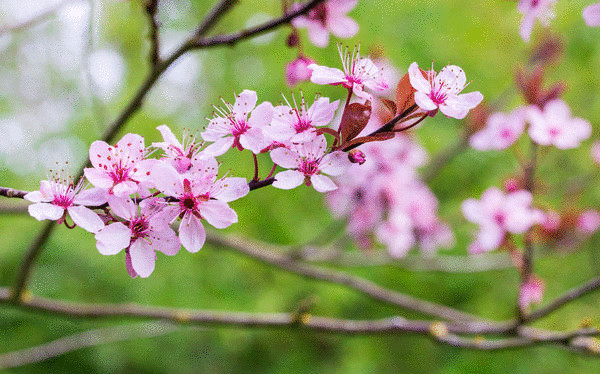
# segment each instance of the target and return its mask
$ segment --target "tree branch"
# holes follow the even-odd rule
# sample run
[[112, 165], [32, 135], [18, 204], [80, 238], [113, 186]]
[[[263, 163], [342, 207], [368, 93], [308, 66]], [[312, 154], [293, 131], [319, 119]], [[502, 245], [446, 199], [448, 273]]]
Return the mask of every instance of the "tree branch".
[[23, 199], [26, 194], [30, 192], [28, 191], [19, 190], [5, 187], [0, 187], [0, 196], [3, 196], [9, 198], [18, 198]]
[[149, 24], [149, 37], [151, 45], [150, 54], [150, 62], [153, 70], [160, 64], [160, 52], [159, 33], [159, 29], [160, 25], [157, 17], [158, 11], [158, 6], [159, 0], [146, 0], [145, 9], [146, 14], [148, 18]]
[[207, 231], [207, 242], [215, 246], [232, 249], [247, 256], [269, 264], [278, 268], [307, 277], [345, 286], [360, 292], [374, 299], [399, 307], [450, 321], [471, 321], [482, 320], [477, 316], [435, 303], [415, 298], [398, 292], [381, 287], [370, 281], [336, 270], [323, 268], [299, 262], [287, 255], [278, 253], [279, 252], [274, 246], [264, 243], [253, 242], [231, 236], [217, 236]]
[[0, 27], [0, 36], [4, 34], [9, 33], [21, 31], [36, 25], [45, 21], [54, 16], [60, 9], [69, 4], [80, 0], [64, 0], [57, 4], [29, 19], [13, 25], [6, 25]]

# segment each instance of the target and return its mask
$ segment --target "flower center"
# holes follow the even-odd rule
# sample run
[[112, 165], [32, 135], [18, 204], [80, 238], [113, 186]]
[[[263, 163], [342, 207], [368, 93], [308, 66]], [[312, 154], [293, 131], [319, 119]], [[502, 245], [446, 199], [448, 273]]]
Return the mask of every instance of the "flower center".
[[325, 27], [327, 18], [327, 9], [323, 2], [314, 8], [309, 12], [308, 18], [318, 21]]
[[232, 133], [233, 136], [238, 137], [243, 134], [250, 128], [247, 123], [246, 121], [242, 120], [243, 121], [238, 121], [234, 119], [231, 120], [233, 126]]
[[298, 170], [304, 174], [306, 176], [310, 176], [316, 174], [318, 171], [318, 167], [319, 163], [314, 160], [310, 160], [308, 159], [303, 161]]
[[447, 97], [446, 93], [440, 88], [440, 89], [435, 90], [435, 89], [431, 91], [429, 96], [432, 101], [437, 105], [443, 104], [446, 101]]
[[123, 167], [120, 161], [119, 164], [115, 164], [113, 169], [109, 174], [115, 184], [117, 184], [128, 180], [129, 178], [129, 168]]
[[147, 237], [149, 233], [149, 223], [146, 217], [142, 216], [136, 216], [129, 222], [129, 227], [132, 232], [132, 240], [134, 240]]
[[503, 225], [506, 219], [504, 213], [500, 212], [495, 214], [494, 219], [499, 225]]

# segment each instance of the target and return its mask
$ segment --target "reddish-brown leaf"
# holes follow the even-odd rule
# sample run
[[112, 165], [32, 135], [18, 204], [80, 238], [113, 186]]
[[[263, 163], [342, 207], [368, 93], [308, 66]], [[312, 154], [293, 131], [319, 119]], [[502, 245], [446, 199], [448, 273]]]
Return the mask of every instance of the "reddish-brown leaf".
[[399, 114], [403, 112], [410, 107], [415, 104], [414, 96], [415, 90], [410, 83], [409, 76], [407, 72], [400, 80], [396, 88], [395, 103], [396, 109], [395, 114]]
[[389, 115], [390, 113], [393, 117], [396, 114], [397, 110], [396, 104], [394, 101], [384, 98], [381, 99], [381, 100], [385, 107], [389, 112]]
[[342, 143], [345, 143], [356, 137], [366, 126], [372, 113], [371, 102], [367, 101], [365, 104], [355, 103], [350, 104], [343, 113], [340, 125]]

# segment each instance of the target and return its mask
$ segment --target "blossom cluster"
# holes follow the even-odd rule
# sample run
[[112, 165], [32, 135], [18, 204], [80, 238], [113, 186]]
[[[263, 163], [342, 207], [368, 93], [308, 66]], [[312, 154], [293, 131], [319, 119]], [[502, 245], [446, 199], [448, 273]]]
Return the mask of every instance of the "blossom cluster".
[[[221, 230], [237, 222], [239, 217], [229, 204], [247, 195], [251, 189], [272, 184], [274, 188], [291, 189], [304, 184], [320, 192], [330, 192], [342, 187], [331, 199], [347, 199], [338, 207], [346, 207], [351, 217], [350, 231], [357, 237], [362, 237], [365, 230], [373, 230], [394, 256], [402, 256], [415, 242], [428, 251], [453, 242], [452, 232], [436, 217], [437, 199], [418, 178], [415, 169], [425, 161], [425, 152], [412, 140], [395, 132], [405, 129], [387, 128], [380, 115], [370, 116], [373, 108], [380, 113], [383, 109], [376, 97], [390, 88], [382, 70], [369, 57], [361, 57], [358, 47], [352, 51], [338, 46], [344, 70], [313, 64], [307, 65], [312, 83], [339, 86], [346, 91], [346, 103], [340, 107], [340, 101], [318, 96], [308, 103], [302, 93], [286, 98], [278, 106], [267, 101], [259, 102], [256, 92], [244, 89], [231, 104], [223, 99], [223, 106], [217, 106], [206, 127], [198, 133], [188, 132], [181, 142], [165, 124], [157, 128], [164, 140], [146, 146], [143, 136], [128, 133], [114, 145], [101, 141], [92, 142], [89, 151], [90, 166], [84, 170], [84, 176], [93, 187], [85, 190], [83, 179], [75, 182], [59, 175], [41, 182], [40, 189], [24, 196], [30, 201], [29, 212], [34, 218], [56, 220], [71, 228], [79, 226], [95, 235], [98, 251], [105, 256], [124, 252], [127, 272], [133, 277], [148, 277], [154, 270], [157, 251], [169, 256], [176, 255], [182, 246], [191, 253], [199, 252], [206, 239], [205, 224]], [[460, 68], [450, 65], [437, 74], [428, 71], [429, 81], [421, 76], [415, 82], [412, 72], [408, 92], [418, 100], [411, 110], [397, 116], [401, 124], [417, 116], [421, 120], [438, 112], [430, 103], [432, 99], [446, 115], [461, 118], [482, 99], [480, 92], [460, 95], [466, 81]], [[255, 162], [254, 177], [249, 181], [245, 178], [219, 175], [219, 157], [231, 150], [249, 151]], [[257, 155], [267, 154], [274, 165], [265, 179], [260, 179]], [[360, 194], [358, 205], [348, 205]], [[365, 152], [370, 156], [365, 164]], [[364, 151], [354, 150], [361, 145]]]

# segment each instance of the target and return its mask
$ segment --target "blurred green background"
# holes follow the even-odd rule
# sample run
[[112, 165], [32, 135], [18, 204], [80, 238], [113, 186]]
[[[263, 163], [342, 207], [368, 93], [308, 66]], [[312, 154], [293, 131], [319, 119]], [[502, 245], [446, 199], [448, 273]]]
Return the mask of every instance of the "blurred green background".
[[[47, 22], [24, 31], [0, 35], [0, 130], [0, 185], [28, 190], [37, 189], [51, 163], [69, 158], [75, 169], [87, 156], [87, 147], [130, 99], [147, 72], [147, 29], [141, 3], [108, 1], [76, 2]], [[167, 335], [86, 348], [42, 362], [7, 371], [17, 373], [68, 372], [160, 373], [219, 372], [331, 372], [518, 373], [597, 372], [600, 360], [550, 346], [491, 353], [452, 348], [419, 336], [339, 336], [290, 330], [278, 331], [224, 328], [193, 329], [182, 327]], [[229, 251], [207, 246], [194, 256], [183, 250], [175, 257], [158, 256], [155, 271], [149, 279], [130, 279], [125, 270], [123, 256], [100, 256], [90, 233], [60, 226], [47, 243], [31, 279], [30, 290], [36, 295], [75, 301], [127, 303], [132, 302], [151, 305], [270, 313], [294, 311], [300, 301], [313, 296], [318, 300], [312, 312], [316, 315], [355, 319], [383, 318], [394, 315], [425, 318], [374, 302], [354, 292], [273, 269]], [[344, 44], [362, 43], [363, 51], [379, 46], [403, 74], [413, 60], [426, 67], [433, 59], [438, 69], [449, 62], [461, 66], [472, 82], [467, 91], [480, 90], [490, 102], [502, 95], [498, 109], [508, 111], [523, 102], [514, 88], [513, 72], [528, 60], [530, 50], [546, 31], [536, 25], [531, 43], [525, 44], [518, 35], [520, 17], [515, 2], [476, 0], [363, 1], [349, 14], [361, 24], [358, 35]], [[166, 122], [175, 131], [203, 128], [220, 95], [231, 101], [234, 90], [253, 89], [261, 99], [279, 103], [281, 91], [286, 92], [283, 68], [297, 53], [285, 47], [288, 28], [237, 45], [193, 52], [170, 70], [155, 87], [140, 113], [133, 117], [122, 131], [144, 134], [147, 143], [161, 140], [155, 127]], [[548, 150], [542, 157], [538, 175], [544, 186], [542, 196], [535, 197], [538, 205], [559, 210], [569, 206], [598, 208], [600, 195], [588, 146], [598, 137], [600, 68], [600, 29], [586, 28], [580, 12], [590, 1], [559, 1], [550, 30], [565, 41], [564, 58], [549, 68], [548, 81], [564, 80], [570, 88], [564, 97], [575, 115], [590, 120], [595, 134], [578, 149], [568, 151]], [[408, 271], [397, 265], [347, 269], [387, 287], [497, 320], [514, 317], [518, 273], [513, 269], [467, 274]], [[239, 214], [239, 223], [224, 231], [279, 244], [300, 244], [317, 237], [333, 222], [320, 194], [303, 186], [290, 192], [266, 187], [231, 205]], [[452, 225], [457, 239], [456, 247], [439, 255], [464, 255], [475, 226], [466, 223], [460, 211], [460, 203], [492, 186], [497, 186], [519, 166], [512, 151], [480, 153], [469, 149], [458, 156], [429, 184], [440, 201], [440, 216]], [[0, 353], [25, 348], [82, 331], [127, 322], [73, 320], [20, 311], [3, 305], [0, 314]], [[546, 282], [545, 301], [600, 273], [598, 237], [594, 236], [576, 249], [538, 247], [536, 271]], [[28, 243], [43, 224], [27, 216], [1, 215], [0, 220], [0, 286], [11, 286]], [[161, 19], [166, 53], [184, 39], [214, 2], [202, 0], [162, 0]], [[279, 15], [281, 4], [277, 0], [254, 1], [244, 0], [215, 28], [214, 34], [238, 30]], [[464, 122], [437, 115], [414, 132], [432, 156], [457, 141]], [[535, 325], [556, 330], [577, 328], [585, 319], [598, 326], [598, 295], [584, 297]], [[251, 159], [246, 153], [223, 156], [221, 171], [251, 178]], [[324, 50], [305, 43], [305, 53], [327, 66], [340, 66], [334, 39]], [[1, 6], [0, 21], [10, 24], [24, 16], [18, 8], [35, 1], [9, 1]], [[590, 186], [577, 196], [565, 196], [563, 185], [576, 176], [589, 178]], [[308, 98], [316, 91], [337, 99], [346, 95], [339, 88], [302, 84]], [[102, 67], [104, 62], [112, 74], [108, 81], [96, 80], [86, 67]], [[80, 50], [79, 60], [69, 54]]]

